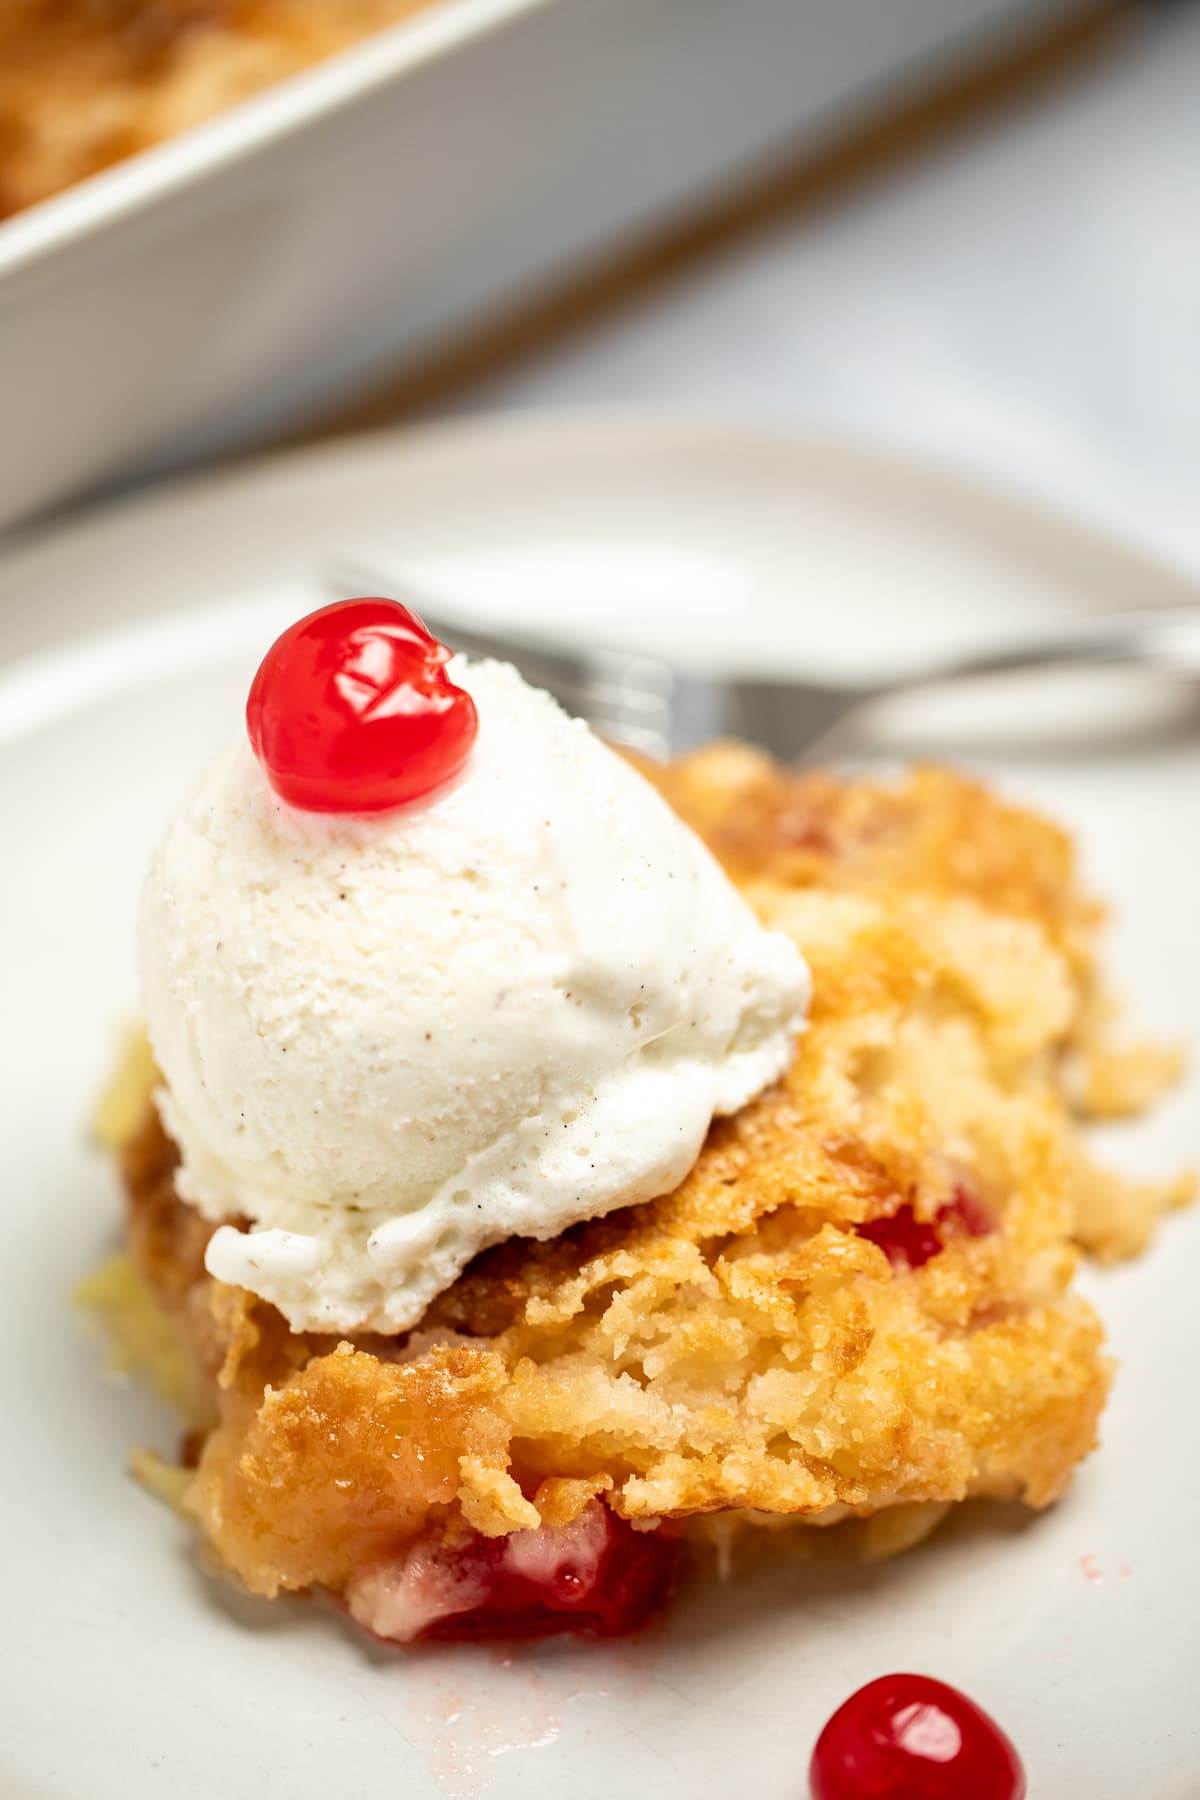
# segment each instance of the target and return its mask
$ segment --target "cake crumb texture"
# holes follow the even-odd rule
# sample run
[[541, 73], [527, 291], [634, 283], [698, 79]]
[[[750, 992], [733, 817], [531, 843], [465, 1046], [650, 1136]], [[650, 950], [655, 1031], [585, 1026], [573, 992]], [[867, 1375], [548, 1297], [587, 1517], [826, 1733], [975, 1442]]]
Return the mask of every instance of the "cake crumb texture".
[[[206, 1276], [202, 1254], [211, 1226], [177, 1201], [173, 1153], [143, 1086], [141, 1123], [122, 1148], [131, 1255], [192, 1355], [218, 1422], [207, 1435], [185, 1502], [220, 1557], [255, 1592], [345, 1586], [352, 1574], [427, 1529], [495, 1534], [573, 1520], [596, 1494], [624, 1518], [711, 1535], [720, 1518], [813, 1522], [870, 1518], [865, 1553], [884, 1556], [921, 1539], [952, 1503], [977, 1495], [1050, 1504], [1094, 1443], [1111, 1375], [1096, 1314], [1070, 1287], [1081, 1244], [1110, 1259], [1142, 1248], [1161, 1213], [1191, 1195], [1189, 1181], [1132, 1181], [1095, 1167], [1079, 1139], [1080, 1117], [1145, 1105], [1178, 1068], [1169, 1054], [1121, 1051], [1094, 966], [1101, 911], [1077, 886], [1071, 842], [1058, 828], [944, 770], [918, 769], [895, 783], [785, 774], [753, 750], [720, 744], [649, 775], [709, 844], [765, 922], [795, 935], [815, 974], [812, 1016], [789, 1076], [734, 1118], [715, 1123], [694, 1170], [672, 1195], [574, 1228], [545, 1244], [514, 1240], [480, 1256], [407, 1337], [341, 1340], [291, 1332], [274, 1308]], [[884, 1247], [904, 1222], [937, 1248], [915, 1267]]]

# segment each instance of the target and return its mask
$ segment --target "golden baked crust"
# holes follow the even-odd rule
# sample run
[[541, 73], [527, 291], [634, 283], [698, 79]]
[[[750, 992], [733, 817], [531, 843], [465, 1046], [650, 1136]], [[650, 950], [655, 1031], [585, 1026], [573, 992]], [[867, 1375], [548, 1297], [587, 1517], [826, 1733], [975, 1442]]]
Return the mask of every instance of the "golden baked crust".
[[0, 217], [43, 199], [79, 180], [206, 119], [347, 46], [424, 8], [431, 0], [5, 0], [0, 9]]
[[[894, 785], [785, 773], [742, 747], [718, 746], [651, 775], [718, 854], [765, 920], [797, 935], [815, 971], [813, 1015], [790, 1076], [734, 1119], [715, 1124], [697, 1166], [673, 1195], [576, 1228], [543, 1246], [517, 1240], [480, 1256], [407, 1339], [342, 1342], [291, 1333], [273, 1308], [208, 1279], [201, 1263], [209, 1227], [173, 1196], [173, 1153], [151, 1110], [123, 1153], [133, 1255], [200, 1358], [218, 1425], [207, 1437], [187, 1502], [221, 1559], [255, 1591], [345, 1585], [354, 1572], [431, 1523], [464, 1524], [487, 1535], [572, 1519], [597, 1492], [626, 1519], [693, 1521], [715, 1512], [792, 1515], [818, 1522], [858, 1514], [992, 1494], [1047, 1505], [1093, 1445], [1110, 1377], [1095, 1313], [1068, 1289], [1080, 1240], [1115, 1247], [1144, 1239], [1161, 1209], [1186, 1197], [1186, 1183], [1131, 1186], [1089, 1171], [1071, 1105], [1093, 1091], [1102, 1017], [1091, 961], [1099, 911], [1076, 888], [1070, 843], [1061, 831], [950, 773], [920, 769]], [[940, 1235], [942, 1248], [919, 1267], [898, 1266], [858, 1228], [897, 1214]], [[897, 1543], [918, 1536], [905, 1510]]]

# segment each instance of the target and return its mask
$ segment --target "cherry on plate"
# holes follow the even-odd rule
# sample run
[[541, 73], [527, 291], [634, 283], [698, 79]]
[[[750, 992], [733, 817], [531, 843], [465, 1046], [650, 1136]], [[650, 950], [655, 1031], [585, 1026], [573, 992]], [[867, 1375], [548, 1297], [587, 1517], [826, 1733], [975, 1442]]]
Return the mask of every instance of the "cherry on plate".
[[810, 1765], [811, 1800], [1024, 1800], [1027, 1782], [1016, 1750], [999, 1726], [976, 1704], [950, 1685], [923, 1675], [901, 1673], [881, 1677], [859, 1689], [830, 1717], [819, 1738]]
[[372, 813], [396, 808], [425, 795], [451, 780], [466, 763], [479, 727], [473, 699], [451, 681], [444, 667], [452, 653], [435, 639], [412, 610], [385, 598], [364, 598], [335, 603], [306, 616], [284, 632], [267, 653], [252, 683], [245, 719], [251, 745], [278, 797], [299, 810], [327, 813]]

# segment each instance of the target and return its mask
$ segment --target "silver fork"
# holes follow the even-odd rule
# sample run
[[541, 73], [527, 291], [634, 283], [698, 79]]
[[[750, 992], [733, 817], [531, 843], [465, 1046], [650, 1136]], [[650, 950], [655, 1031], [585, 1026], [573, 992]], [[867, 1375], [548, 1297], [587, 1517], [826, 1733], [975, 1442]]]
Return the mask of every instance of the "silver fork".
[[677, 753], [716, 738], [733, 737], [759, 744], [784, 761], [795, 762], [863, 727], [869, 711], [888, 699], [982, 679], [1056, 669], [1118, 667], [1200, 679], [1200, 602], [1083, 616], [978, 652], [931, 660], [918, 669], [867, 682], [843, 684], [801, 677], [711, 676], [684, 671], [654, 656], [605, 647], [563, 647], [523, 631], [490, 632], [458, 621], [378, 570], [347, 562], [331, 569], [323, 585], [334, 595], [389, 595], [413, 606], [437, 638], [467, 656], [512, 661], [530, 683], [547, 689], [563, 707], [611, 739], [655, 756]]

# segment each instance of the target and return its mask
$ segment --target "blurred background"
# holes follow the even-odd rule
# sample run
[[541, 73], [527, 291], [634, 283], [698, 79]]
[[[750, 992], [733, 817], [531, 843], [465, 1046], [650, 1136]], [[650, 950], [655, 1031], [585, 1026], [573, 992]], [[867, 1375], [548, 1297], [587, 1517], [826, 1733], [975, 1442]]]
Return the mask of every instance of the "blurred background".
[[8, 535], [83, 499], [251, 450], [462, 411], [619, 406], [689, 408], [909, 446], [1067, 504], [1200, 568], [1200, 8], [1111, 0], [426, 0], [7, 0], [0, 12], [0, 520]]

